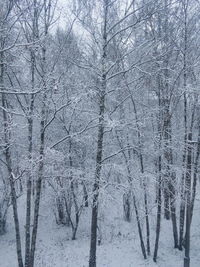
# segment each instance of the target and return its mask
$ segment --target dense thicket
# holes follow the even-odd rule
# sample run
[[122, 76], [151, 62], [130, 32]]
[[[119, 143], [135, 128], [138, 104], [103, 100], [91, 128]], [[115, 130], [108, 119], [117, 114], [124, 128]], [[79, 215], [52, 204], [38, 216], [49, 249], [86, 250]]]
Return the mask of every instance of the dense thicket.
[[[198, 1], [192, 0], [123, 0], [78, 0], [66, 3], [67, 24], [59, 28], [59, 2], [52, 0], [0, 0], [0, 7], [0, 190], [0, 235], [5, 234], [8, 209], [13, 209], [17, 254], [19, 267], [33, 267], [37, 243], [41, 194], [48, 195], [54, 203], [52, 212], [55, 216], [56, 223], [71, 227], [73, 240], [76, 236], [83, 210], [88, 208], [92, 210], [89, 267], [95, 267], [97, 243], [101, 244], [98, 220], [102, 202], [110, 201], [108, 196], [120, 198], [117, 204], [123, 207], [125, 221], [135, 220], [144, 260], [152, 254], [155, 263], [159, 254], [159, 239], [162, 221], [171, 219], [173, 244], [174, 248], [185, 249], [184, 267], [190, 267], [190, 231], [194, 210], [199, 165], [200, 143], [199, 57], [200, 53], [199, 26], [200, 7]], [[19, 199], [25, 199], [25, 230], [21, 228], [19, 212]], [[156, 216], [155, 228], [152, 228], [151, 216]]]

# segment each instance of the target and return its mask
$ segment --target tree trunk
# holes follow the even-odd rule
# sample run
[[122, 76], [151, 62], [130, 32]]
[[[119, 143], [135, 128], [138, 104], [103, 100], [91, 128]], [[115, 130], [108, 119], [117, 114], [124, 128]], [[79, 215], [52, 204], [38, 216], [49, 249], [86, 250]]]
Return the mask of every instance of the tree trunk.
[[[5, 146], [4, 150], [6, 161], [9, 178], [10, 187], [11, 191], [11, 198], [13, 210], [13, 214], [15, 227], [16, 241], [17, 254], [18, 262], [18, 267], [23, 267], [23, 262], [21, 246], [21, 238], [20, 231], [18, 214], [17, 199], [15, 187], [15, 182], [12, 168], [12, 164], [10, 146], [11, 148], [10, 139], [10, 131], [8, 128], [11, 121], [7, 112], [6, 111], [7, 107], [7, 103], [6, 98], [4, 93], [2, 93], [2, 98], [3, 116], [4, 137]], [[0, 85], [2, 89], [5, 89], [4, 84], [4, 62], [3, 64], [4, 59], [3, 52], [0, 52]]]
[[28, 138], [29, 143], [29, 167], [30, 169], [28, 175], [27, 183], [27, 187], [26, 206], [26, 217], [25, 236], [25, 267], [29, 267], [30, 253], [30, 240], [31, 236], [30, 235], [31, 217], [31, 193], [32, 183], [31, 166], [30, 166], [32, 163], [31, 164], [32, 156], [32, 120], [31, 118], [28, 122], [29, 126], [28, 129], [29, 133]]
[[[35, 256], [36, 242], [38, 227], [39, 212], [40, 204], [41, 191], [43, 174], [44, 164], [44, 153], [45, 135], [45, 131], [46, 111], [46, 91], [47, 87], [46, 82], [46, 49], [45, 44], [42, 49], [42, 53], [43, 73], [44, 77], [43, 78], [43, 104], [41, 113], [40, 132], [40, 140], [39, 163], [38, 174], [38, 178], [36, 182], [36, 193], [34, 206], [33, 225], [31, 242], [30, 259], [30, 267], [34, 267], [34, 260]], [[46, 5], [45, 7], [45, 18], [46, 16], [46, 11], [47, 13]], [[47, 30], [46, 28], [45, 37], [47, 34]]]
[[191, 131], [188, 135], [188, 149], [187, 160], [186, 185], [186, 226], [185, 245], [185, 252], [184, 263], [184, 267], [189, 267], [190, 265], [190, 235], [191, 217], [191, 174], [192, 156], [192, 152], [191, 143], [192, 139], [192, 135]]
[[198, 165], [200, 154], [200, 118], [199, 121], [198, 134], [197, 147], [196, 156], [194, 164], [193, 182], [192, 189], [191, 207], [191, 223], [192, 221], [194, 207], [194, 205], [196, 194], [197, 177], [198, 171]]
[[131, 220], [131, 208], [130, 195], [131, 197], [130, 192], [126, 193], [124, 193], [123, 198], [123, 205], [124, 215], [124, 219], [128, 222], [132, 221]]
[[87, 189], [85, 184], [83, 181], [83, 185], [84, 197], [84, 206], [87, 207], [89, 206], [88, 195]]
[[161, 156], [159, 156], [158, 163], [158, 173], [159, 177], [158, 182], [158, 189], [157, 206], [157, 215], [156, 232], [156, 237], [154, 250], [153, 261], [156, 262], [157, 260], [158, 249], [159, 243], [160, 232], [161, 222], [161, 206], [162, 202], [161, 189], [162, 180], [161, 173]]
[[138, 210], [135, 197], [133, 192], [133, 202], [135, 210], [137, 223], [138, 227], [138, 231], [139, 235], [141, 248], [144, 259], [147, 259], [146, 251], [143, 239], [142, 231], [140, 221]]
[[95, 178], [95, 182], [93, 186], [93, 193], [92, 214], [91, 231], [90, 252], [89, 267], [96, 267], [96, 255], [97, 235], [97, 229], [98, 209], [98, 203], [99, 187], [100, 177], [102, 165], [101, 160], [102, 162], [103, 147], [104, 127], [104, 120], [105, 100], [105, 96], [106, 84], [105, 77], [103, 77], [102, 84], [102, 89], [100, 103], [99, 125], [98, 130], [98, 141], [97, 150], [96, 165]]
[[[133, 106], [135, 115], [137, 131], [138, 135], [138, 141], [140, 150], [139, 153], [140, 168], [142, 175], [142, 181], [144, 193], [145, 214], [146, 227], [146, 231], [147, 249], [147, 254], [150, 255], [150, 231], [149, 220], [148, 203], [147, 189], [147, 185], [144, 176], [144, 163], [142, 151], [142, 147], [141, 132], [140, 128], [139, 123], [138, 115], [135, 102], [132, 95], [131, 94], [131, 99]], [[127, 83], [126, 83], [128, 88], [129, 88]]]
[[[29, 169], [27, 182], [27, 186], [26, 205], [26, 217], [25, 236], [25, 267], [29, 267], [30, 253], [30, 245], [31, 235], [30, 231], [31, 227], [31, 205], [32, 185], [32, 157], [33, 137], [33, 117], [34, 99], [34, 95], [32, 94], [31, 96], [30, 103], [28, 119], [28, 153], [29, 165]], [[32, 55], [32, 67], [31, 65], [32, 71], [32, 91], [34, 88], [34, 55]]]
[[172, 226], [173, 232], [174, 244], [174, 248], [178, 248], [178, 231], [177, 227], [176, 210], [176, 202], [175, 204], [176, 198], [176, 193], [174, 184], [175, 178], [172, 178], [176, 176], [176, 175], [173, 171], [171, 174], [170, 188], [169, 186], [170, 192], [170, 206], [171, 214]]
[[101, 81], [100, 96], [99, 109], [100, 107], [99, 115], [98, 138], [97, 145], [96, 166], [95, 175], [95, 179], [93, 187], [93, 195], [92, 212], [91, 233], [90, 246], [89, 267], [96, 267], [96, 257], [97, 237], [97, 231], [98, 209], [98, 205], [99, 187], [100, 179], [102, 164], [103, 149], [104, 129], [104, 123], [105, 103], [105, 99], [106, 89], [107, 85], [106, 80], [107, 77], [105, 73], [106, 71], [106, 63], [107, 53], [106, 55], [107, 47], [107, 27], [108, 5], [108, 0], [104, 0], [104, 14], [103, 37], [103, 43], [102, 68], [102, 74]]

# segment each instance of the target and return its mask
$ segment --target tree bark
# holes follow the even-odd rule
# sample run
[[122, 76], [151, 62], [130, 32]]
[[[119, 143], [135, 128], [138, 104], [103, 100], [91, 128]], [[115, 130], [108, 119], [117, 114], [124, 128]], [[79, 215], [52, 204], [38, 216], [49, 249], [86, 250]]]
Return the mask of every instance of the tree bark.
[[[11, 122], [11, 119], [9, 119], [9, 116], [6, 110], [8, 105], [6, 99], [6, 97], [4, 93], [2, 93], [2, 99], [3, 115], [4, 139], [5, 143], [4, 150], [6, 161], [9, 178], [10, 187], [11, 191], [11, 198], [13, 210], [13, 214], [15, 227], [16, 241], [17, 254], [18, 262], [18, 267], [23, 267], [23, 262], [21, 244], [21, 239], [18, 214], [17, 198], [15, 186], [15, 180], [12, 168], [12, 163], [11, 154], [10, 147], [11, 149], [10, 136], [10, 131], [8, 127]], [[4, 57], [3, 52], [0, 52], [0, 84], [1, 88], [5, 90], [4, 81]]]
[[100, 103], [99, 123], [98, 132], [98, 136], [97, 153], [96, 162], [95, 181], [93, 187], [93, 193], [92, 214], [91, 231], [90, 252], [89, 267], [96, 267], [96, 255], [97, 235], [97, 230], [98, 210], [98, 203], [99, 189], [100, 177], [102, 165], [101, 160], [102, 162], [103, 148], [104, 127], [104, 120], [105, 102], [106, 82], [105, 76], [103, 76], [102, 79], [102, 87]]
[[187, 160], [186, 185], [186, 225], [185, 244], [185, 252], [184, 263], [184, 267], [189, 267], [190, 265], [190, 235], [191, 217], [191, 174], [192, 156], [192, 152], [191, 143], [192, 139], [192, 135], [191, 131], [188, 135], [188, 147]]
[[156, 237], [154, 250], [153, 261], [156, 262], [157, 262], [157, 258], [159, 242], [160, 233], [161, 221], [161, 207], [162, 203], [161, 188], [162, 181], [161, 172], [161, 156], [159, 156], [158, 161], [158, 176], [159, 174], [158, 181], [158, 188], [157, 205], [157, 214], [156, 231]]
[[98, 209], [98, 205], [99, 187], [102, 164], [101, 161], [102, 161], [103, 151], [104, 128], [104, 124], [105, 102], [105, 97], [107, 85], [106, 67], [107, 49], [107, 30], [108, 8], [108, 0], [104, 0], [104, 11], [103, 34], [103, 51], [101, 67], [102, 67], [102, 74], [101, 81], [100, 96], [99, 109], [100, 107], [99, 115], [98, 138], [97, 145], [96, 166], [95, 175], [95, 179], [93, 187], [93, 195], [92, 212], [91, 233], [90, 246], [89, 267], [96, 267], [96, 258], [97, 236], [97, 231]]

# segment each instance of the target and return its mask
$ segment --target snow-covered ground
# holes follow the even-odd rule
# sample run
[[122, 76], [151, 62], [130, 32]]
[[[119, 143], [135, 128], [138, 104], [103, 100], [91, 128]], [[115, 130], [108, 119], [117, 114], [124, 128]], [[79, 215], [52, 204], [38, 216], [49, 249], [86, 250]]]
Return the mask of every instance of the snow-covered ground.
[[[124, 222], [123, 218], [115, 217], [111, 225], [108, 219], [108, 224], [102, 228], [103, 232], [103, 237], [102, 244], [98, 246], [97, 259], [97, 267], [137, 267], [141, 266], [162, 267], [182, 267], [184, 254], [177, 250], [173, 249], [171, 226], [171, 222], [162, 221], [162, 225], [157, 265], [154, 263], [151, 256], [147, 261], [142, 258], [140, 247], [138, 240], [137, 229], [134, 222], [130, 223]], [[90, 220], [89, 222], [90, 215], [87, 209], [83, 215], [79, 230], [77, 236], [77, 240], [71, 242], [71, 233], [70, 228], [56, 225], [55, 221], [50, 210], [44, 205], [41, 211], [37, 252], [35, 266], [38, 267], [87, 267], [88, 265]], [[9, 214], [8, 231], [0, 240], [0, 267], [17, 267], [16, 251], [15, 246], [15, 234], [11, 214]], [[192, 228], [191, 263], [191, 267], [200, 267], [200, 262], [199, 258], [200, 254], [200, 219], [195, 218]], [[152, 236], [151, 243], [153, 248], [155, 238]], [[155, 218], [151, 217], [151, 221], [154, 225]], [[198, 214], [197, 209], [194, 214]], [[153, 235], [154, 229], [151, 230]]]

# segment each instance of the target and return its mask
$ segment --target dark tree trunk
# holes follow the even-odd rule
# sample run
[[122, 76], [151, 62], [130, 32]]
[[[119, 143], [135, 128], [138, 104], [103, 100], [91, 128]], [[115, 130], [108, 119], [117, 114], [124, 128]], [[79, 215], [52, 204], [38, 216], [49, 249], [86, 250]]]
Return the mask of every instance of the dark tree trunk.
[[130, 192], [126, 193], [124, 193], [123, 198], [123, 203], [124, 217], [127, 222], [130, 222], [131, 220], [131, 209]]
[[170, 120], [169, 129], [169, 137], [170, 141], [169, 156], [169, 163], [171, 167], [170, 170], [169, 188], [170, 198], [170, 207], [172, 224], [173, 234], [174, 244], [174, 248], [178, 248], [178, 230], [177, 226], [176, 207], [176, 182], [176, 174], [173, 167], [174, 162], [173, 161], [172, 141], [172, 129], [171, 122]]
[[192, 221], [194, 207], [194, 205], [196, 194], [197, 177], [198, 171], [198, 165], [200, 154], [200, 118], [199, 120], [198, 133], [197, 148], [195, 160], [194, 165], [193, 182], [192, 188], [192, 192], [191, 207], [191, 223]]
[[176, 202], [175, 204], [176, 194], [175, 187], [174, 183], [176, 174], [172, 172], [171, 175], [170, 190], [170, 202], [171, 216], [173, 232], [174, 244], [174, 248], [178, 248], [178, 232], [177, 227], [176, 210]]
[[57, 222], [59, 224], [66, 224], [66, 222], [64, 212], [64, 204], [61, 197], [57, 197], [56, 202], [57, 209], [58, 213], [58, 217]]
[[[164, 176], [163, 185], [164, 205], [164, 217], [166, 220], [170, 220], [170, 191], [169, 186], [170, 188], [171, 172], [170, 170], [172, 166], [172, 152], [170, 148], [171, 142], [171, 118], [169, 110], [169, 106], [170, 104], [168, 98], [168, 96], [164, 96], [164, 99], [162, 99], [162, 108], [164, 109], [163, 114], [163, 119], [164, 123], [163, 128], [163, 141], [164, 145], [163, 162], [163, 167], [164, 173], [163, 178]], [[166, 86], [166, 90], [168, 90], [168, 83]]]
[[[30, 248], [31, 238], [31, 207], [32, 185], [33, 180], [31, 168], [32, 170], [32, 161], [33, 139], [33, 121], [34, 101], [35, 97], [32, 93], [30, 97], [30, 102], [27, 121], [28, 121], [28, 149], [29, 169], [27, 181], [26, 205], [26, 218], [25, 239], [25, 267], [29, 267], [30, 256], [30, 252], [31, 246]], [[35, 85], [35, 52], [31, 50], [30, 54], [31, 58], [31, 89], [34, 93]], [[36, 25], [37, 15], [36, 4], [36, 0], [34, 0], [33, 5], [34, 5], [33, 26], [32, 30], [33, 40], [34, 42], [36, 35]]]
[[102, 165], [101, 160], [102, 162], [103, 146], [104, 127], [104, 123], [105, 97], [105, 89], [106, 89], [105, 85], [105, 81], [103, 79], [103, 85], [102, 87], [104, 88], [101, 93], [102, 93], [100, 105], [100, 112], [99, 116], [100, 116], [99, 120], [98, 139], [97, 152], [96, 165], [95, 178], [95, 182], [93, 186], [93, 195], [92, 212], [91, 233], [90, 250], [89, 267], [96, 267], [96, 255], [97, 235], [97, 230], [98, 210], [98, 202], [99, 188], [100, 176]]
[[97, 237], [97, 231], [98, 209], [98, 205], [99, 187], [100, 179], [102, 164], [103, 149], [104, 129], [104, 124], [105, 102], [105, 98], [107, 85], [106, 80], [107, 82], [107, 77], [105, 73], [106, 69], [105, 67], [106, 63], [107, 53], [107, 32], [108, 6], [108, 0], [104, 0], [104, 15], [103, 38], [103, 43], [102, 68], [102, 72], [100, 92], [99, 109], [100, 107], [99, 115], [98, 138], [97, 145], [96, 166], [95, 175], [95, 179], [93, 187], [93, 195], [92, 212], [91, 231], [90, 248], [89, 263], [89, 267], [96, 267], [96, 257]]
[[[11, 122], [11, 121], [6, 111], [8, 105], [6, 99], [5, 94], [2, 93], [2, 98], [3, 116], [4, 138], [5, 146], [4, 150], [6, 161], [9, 178], [10, 187], [11, 191], [11, 199], [13, 210], [14, 223], [15, 227], [16, 241], [17, 254], [18, 262], [18, 267], [23, 267], [23, 262], [21, 246], [21, 240], [19, 222], [18, 213], [17, 198], [15, 186], [15, 179], [13, 174], [12, 165], [11, 155], [10, 146], [11, 148], [10, 139], [10, 132], [8, 129], [8, 127]], [[4, 59], [3, 52], [1, 52], [0, 55], [0, 85], [3, 90], [4, 88], [4, 65], [3, 61]]]
[[153, 261], [156, 262], [157, 260], [158, 249], [159, 243], [160, 232], [161, 222], [161, 206], [162, 202], [161, 189], [162, 180], [161, 173], [161, 156], [159, 156], [158, 163], [158, 168], [159, 174], [158, 172], [159, 177], [158, 182], [158, 191], [157, 208], [157, 214], [156, 231], [156, 237], [154, 250]]
[[187, 144], [188, 148], [187, 159], [186, 178], [186, 225], [185, 244], [185, 250], [184, 267], [189, 267], [190, 265], [190, 235], [191, 217], [191, 178], [192, 160], [192, 149], [191, 145], [192, 137], [192, 133], [191, 131], [188, 135], [188, 140]]
[[170, 220], [170, 214], [169, 210], [170, 208], [170, 204], [168, 185], [165, 184], [164, 193], [164, 217], [166, 220]]
[[145, 213], [146, 227], [146, 231], [147, 247], [147, 253], [149, 257], [150, 253], [150, 230], [149, 219], [148, 204], [146, 189], [146, 185], [144, 189], [145, 191], [144, 197], [145, 207]]
[[141, 248], [144, 259], [147, 259], [146, 251], [143, 239], [142, 231], [140, 221], [138, 210], [135, 197], [133, 194], [133, 202], [135, 210], [137, 223], [138, 227], [138, 231], [139, 235]]
[[[186, 195], [185, 188], [185, 181], [186, 177], [185, 172], [186, 165], [187, 147], [187, 104], [186, 93], [184, 93], [184, 124], [185, 128], [184, 143], [183, 162], [183, 172], [181, 182], [181, 200], [180, 209], [179, 234], [179, 250], [182, 250], [183, 244], [184, 227], [185, 221], [185, 202], [186, 198], [185, 193]], [[184, 81], [186, 78], [184, 73], [184, 75]], [[187, 81], [183, 82], [186, 83], [186, 82]], [[186, 87], [186, 84], [185, 85]]]
[[[30, 253], [30, 240], [31, 236], [30, 235], [31, 217], [31, 193], [32, 183], [31, 170], [29, 170], [27, 182], [27, 187], [26, 206], [26, 217], [25, 236], [25, 267], [29, 267]], [[32, 119], [31, 118], [28, 122], [29, 124], [29, 134], [28, 138], [29, 144], [29, 164], [33, 164], [31, 163], [32, 155]], [[30, 165], [29, 168], [31, 168]]]
[[183, 246], [183, 238], [184, 232], [185, 216], [185, 204], [184, 200], [181, 200], [180, 210], [180, 214], [179, 229], [179, 243], [178, 247], [180, 251], [181, 250], [182, 252]]
[[39, 211], [40, 205], [41, 191], [43, 174], [44, 160], [43, 162], [44, 152], [44, 126], [45, 124], [44, 115], [43, 113], [43, 118], [41, 122], [41, 126], [40, 145], [40, 157], [38, 174], [38, 178], [36, 182], [36, 193], [34, 207], [33, 227], [32, 232], [31, 246], [30, 255], [30, 267], [33, 267], [34, 265], [35, 251], [36, 247], [36, 243], [38, 227]]
[[0, 236], [5, 234], [6, 230], [6, 219], [2, 217], [1, 216], [1, 212], [0, 214]]
[[[144, 175], [144, 163], [142, 151], [142, 144], [141, 131], [140, 129], [138, 115], [135, 102], [132, 95], [131, 94], [131, 99], [133, 106], [135, 115], [137, 131], [138, 133], [138, 141], [140, 150], [139, 154], [140, 168], [142, 175], [142, 182], [144, 193], [145, 214], [146, 227], [146, 231], [147, 249], [147, 254], [150, 255], [150, 232], [148, 208], [148, 201], [147, 190], [147, 186]], [[129, 89], [128, 85], [127, 83], [127, 86]]]
[[85, 184], [83, 181], [83, 185], [84, 197], [84, 203], [85, 207], [88, 207], [89, 206], [88, 195], [87, 189]]
[[21, 240], [20, 231], [18, 215], [17, 198], [15, 188], [14, 181], [14, 177], [12, 175], [12, 171], [11, 174], [10, 179], [11, 193], [11, 197], [13, 209], [14, 220], [15, 226], [16, 237], [17, 249], [18, 263], [18, 267], [23, 267], [23, 262], [21, 246]]

